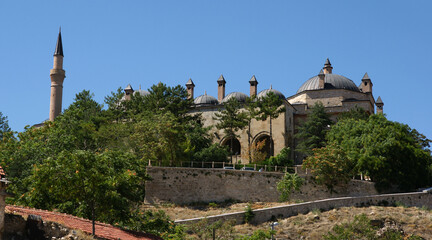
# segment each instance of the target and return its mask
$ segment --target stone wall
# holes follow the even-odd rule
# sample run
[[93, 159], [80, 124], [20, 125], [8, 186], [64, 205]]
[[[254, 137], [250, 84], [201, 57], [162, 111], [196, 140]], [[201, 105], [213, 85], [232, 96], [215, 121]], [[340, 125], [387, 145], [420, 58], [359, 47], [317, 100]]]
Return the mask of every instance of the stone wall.
[[[343, 207], [355, 206], [355, 207], [378, 206], [390, 206], [395, 205], [398, 203], [407, 206], [424, 207], [432, 208], [432, 197], [431, 193], [425, 192], [416, 192], [414, 193], [386, 194], [380, 195], [356, 197], [348, 197], [327, 199], [289, 205], [263, 209], [258, 209], [253, 211], [255, 215], [251, 222], [254, 224], [258, 224], [277, 219], [281, 219], [296, 215], [301, 213], [305, 214], [315, 209], [319, 209], [322, 211]], [[244, 223], [244, 212], [236, 212], [213, 216], [206, 217], [210, 223], [220, 220], [235, 220], [236, 224], [240, 224]], [[195, 219], [179, 220], [175, 223], [184, 224], [191, 224], [199, 221], [205, 218], [193, 218]]]
[[[277, 183], [283, 177], [284, 173], [233, 170], [215, 169], [181, 168], [155, 167], [148, 167], [147, 172], [153, 180], [146, 182], [146, 192], [145, 203], [151, 203], [170, 202], [178, 204], [187, 204], [197, 202], [222, 202], [228, 200], [235, 200], [243, 202], [256, 201], [264, 202], [269, 201], [275, 202], [279, 200], [279, 194], [276, 188]], [[325, 187], [315, 184], [313, 180], [309, 177], [305, 177], [305, 183], [301, 188], [300, 192], [292, 194], [291, 198], [296, 200], [307, 201], [334, 197], [351, 196], [361, 196], [377, 194], [373, 183], [353, 180], [346, 185], [336, 187], [335, 192], [331, 193]]]

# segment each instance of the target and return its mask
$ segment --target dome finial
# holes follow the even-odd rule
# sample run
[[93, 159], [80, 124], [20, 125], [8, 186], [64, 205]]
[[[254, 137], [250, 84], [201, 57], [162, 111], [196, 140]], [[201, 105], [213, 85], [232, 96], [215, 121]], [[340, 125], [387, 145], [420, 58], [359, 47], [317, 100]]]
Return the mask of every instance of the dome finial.
[[207, 95], [206, 89], [204, 95]]
[[272, 89], [272, 85], [270, 85], [270, 89]]

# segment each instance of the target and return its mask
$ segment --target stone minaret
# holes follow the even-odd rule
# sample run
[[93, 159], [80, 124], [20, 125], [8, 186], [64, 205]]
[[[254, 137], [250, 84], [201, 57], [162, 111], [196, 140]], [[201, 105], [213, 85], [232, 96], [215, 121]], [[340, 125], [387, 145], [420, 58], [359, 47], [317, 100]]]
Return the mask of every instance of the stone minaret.
[[186, 84], [187, 91], [188, 95], [188, 99], [194, 99], [194, 89], [195, 85], [192, 80], [191, 77]]
[[62, 97], [63, 83], [65, 76], [65, 72], [63, 69], [63, 57], [64, 57], [63, 53], [61, 33], [61, 29], [59, 32], [56, 48], [54, 54], [54, 58], [53, 69], [50, 70], [51, 83], [51, 87], [50, 106], [49, 120], [52, 121], [61, 113], [62, 107]]
[[250, 84], [250, 97], [256, 96], [257, 94], [257, 88], [258, 82], [255, 76], [256, 75], [253, 75], [249, 82]]
[[328, 58], [327, 58], [325, 63], [324, 65], [324, 69], [323, 67], [324, 74], [332, 74], [332, 71], [333, 67], [332, 67], [330, 62]]
[[226, 82], [222, 74], [217, 81], [218, 85], [218, 99], [219, 103], [221, 103], [225, 96], [225, 86]]

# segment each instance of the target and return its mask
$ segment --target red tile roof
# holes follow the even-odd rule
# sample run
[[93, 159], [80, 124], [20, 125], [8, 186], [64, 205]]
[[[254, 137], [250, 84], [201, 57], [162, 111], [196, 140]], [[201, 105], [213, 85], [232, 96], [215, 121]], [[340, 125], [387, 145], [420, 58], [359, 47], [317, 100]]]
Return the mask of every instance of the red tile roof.
[[[92, 224], [91, 220], [81, 218], [66, 214], [53, 212], [48, 211], [8, 205], [6, 207], [6, 211], [10, 213], [22, 215], [37, 215], [41, 216], [43, 220], [48, 221], [56, 222], [61, 224], [69, 228], [74, 229], [78, 229], [91, 235], [92, 229]], [[126, 231], [108, 224], [105, 224], [100, 222], [96, 222], [95, 227], [95, 232], [97, 237], [99, 237], [111, 240], [123, 239], [132, 240], [164, 240], [161, 238], [150, 234], [142, 233], [138, 233], [130, 231]]]

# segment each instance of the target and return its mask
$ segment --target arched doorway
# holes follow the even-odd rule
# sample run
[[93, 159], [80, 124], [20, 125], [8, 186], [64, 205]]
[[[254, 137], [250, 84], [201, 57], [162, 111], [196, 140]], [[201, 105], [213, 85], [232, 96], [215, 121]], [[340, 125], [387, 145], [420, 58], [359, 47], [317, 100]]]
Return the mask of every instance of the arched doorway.
[[[232, 156], [233, 155], [241, 155], [241, 146], [239, 140], [237, 138], [227, 138], [223, 140], [221, 144], [223, 146], [227, 146]], [[232, 139], [232, 141], [230, 140]]]
[[265, 153], [265, 157], [266, 159], [273, 155], [273, 153], [271, 150], [271, 144], [272, 142], [269, 135], [264, 134], [257, 137], [256, 138], [254, 142], [257, 152], [258, 151], [261, 153]]

